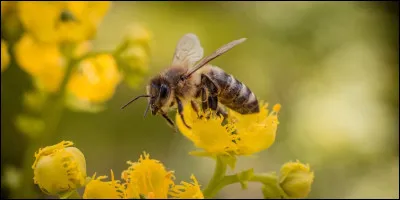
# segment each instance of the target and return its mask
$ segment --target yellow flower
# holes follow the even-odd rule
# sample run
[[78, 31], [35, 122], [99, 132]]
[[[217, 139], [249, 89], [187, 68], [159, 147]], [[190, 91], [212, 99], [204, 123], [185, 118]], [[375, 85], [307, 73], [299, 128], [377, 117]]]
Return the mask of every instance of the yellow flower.
[[311, 186], [313, 182], [314, 178], [314, 173], [310, 171], [309, 165], [304, 165], [298, 161], [296, 162], [289, 162], [284, 164], [281, 169], [279, 181], [280, 185], [287, 195], [291, 198], [303, 198], [307, 197], [311, 190]]
[[127, 34], [125, 36], [125, 40], [126, 40], [131, 44], [137, 44], [135, 43], [142, 44], [148, 44], [152, 37], [152, 35], [150, 31], [145, 27], [141, 25], [137, 24], [133, 24], [133, 25], [128, 26], [127, 30]]
[[68, 91], [79, 99], [91, 102], [95, 102], [98, 103], [103, 102], [111, 98], [114, 93], [116, 87], [119, 83], [121, 79], [121, 76], [118, 70], [118, 68], [114, 59], [111, 55], [107, 54], [102, 54], [87, 59], [82, 61], [79, 65], [77, 70], [73, 73], [69, 81], [68, 86]]
[[111, 2], [102, 1], [96, 2], [63, 1], [61, 2], [18, 2], [19, 16], [26, 30], [34, 35], [34, 37], [44, 42], [59, 42], [64, 41], [75, 42], [87, 40], [93, 37], [99, 24], [111, 5]]
[[127, 193], [127, 198], [139, 198], [139, 195], [143, 195], [147, 197], [158, 198], [167, 198], [168, 193], [170, 188], [174, 185], [174, 171], [167, 171], [163, 165], [160, 161], [154, 159], [150, 159], [150, 155], [145, 153], [140, 156], [139, 161], [134, 163], [129, 161], [127, 163], [131, 166], [126, 170], [122, 172], [122, 179], [126, 181]]
[[25, 34], [17, 43], [15, 47], [15, 55], [18, 62], [21, 68], [33, 77], [37, 82], [38, 86], [46, 91], [51, 92], [56, 92], [59, 88], [61, 82], [64, 75], [65, 69], [65, 62], [63, 57], [57, 45], [55, 44], [45, 44], [35, 41], [33, 37], [29, 34]]
[[114, 180], [114, 174], [112, 170], [111, 171], [111, 181], [106, 182], [100, 181], [103, 179], [107, 178], [107, 176], [100, 176], [96, 178], [95, 179], [96, 174], [94, 174], [91, 181], [85, 186], [85, 190], [83, 196], [84, 199], [121, 199], [126, 198], [125, 189], [121, 184], [119, 180]]
[[277, 115], [280, 109], [280, 105], [278, 104], [274, 106], [272, 113], [268, 113], [267, 105], [264, 106], [260, 105], [260, 112], [256, 114], [245, 115], [241, 115], [229, 109], [229, 113], [226, 124], [222, 125], [223, 118], [219, 116], [216, 116], [214, 112], [208, 113], [199, 112], [200, 116], [210, 116], [208, 120], [207, 117], [199, 117], [189, 104], [185, 106], [184, 111], [185, 121], [193, 129], [189, 129], [185, 127], [178, 113], [176, 116], [176, 123], [182, 134], [192, 141], [196, 147], [204, 149], [206, 153], [200, 153], [203, 155], [242, 155], [249, 155], [269, 148], [274, 143], [278, 123], [278, 119]]
[[197, 180], [193, 174], [191, 177], [193, 183], [188, 183], [183, 181], [182, 180], [181, 185], [176, 185], [174, 186], [169, 194], [173, 197], [175, 198], [186, 199], [204, 199], [204, 197]]
[[34, 183], [39, 185], [40, 189], [47, 194], [52, 195], [59, 195], [62, 193], [69, 192], [84, 185], [86, 177], [86, 164], [85, 157], [79, 149], [72, 147], [73, 143], [68, 141], [63, 141], [57, 144], [40, 149], [35, 155], [36, 159], [32, 167], [34, 171]]
[[1, 1], [1, 16], [3, 17], [5, 15], [9, 14], [9, 13], [14, 11], [15, 9], [16, 2], [10, 1]]
[[[10, 57], [8, 51], [7, 43], [5, 41], [1, 40], [1, 72], [2, 72], [7, 68], [10, 61]], [[3, 9], [3, 6], [2, 7]]]

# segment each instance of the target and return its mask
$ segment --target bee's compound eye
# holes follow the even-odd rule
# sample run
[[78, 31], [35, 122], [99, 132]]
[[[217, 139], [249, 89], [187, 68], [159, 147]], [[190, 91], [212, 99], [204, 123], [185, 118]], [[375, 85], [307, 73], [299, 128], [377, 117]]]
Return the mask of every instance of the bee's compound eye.
[[161, 85], [160, 90], [160, 98], [164, 98], [167, 97], [167, 96], [169, 92], [169, 88], [165, 85], [163, 85], [165, 84]]

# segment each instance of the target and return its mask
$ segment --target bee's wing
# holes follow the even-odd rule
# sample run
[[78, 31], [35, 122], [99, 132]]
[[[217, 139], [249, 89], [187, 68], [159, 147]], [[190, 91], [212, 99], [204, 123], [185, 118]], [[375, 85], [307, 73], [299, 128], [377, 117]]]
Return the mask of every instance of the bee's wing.
[[200, 60], [203, 56], [204, 51], [197, 36], [195, 34], [189, 33], [183, 36], [179, 41], [176, 47], [175, 52], [173, 58], [172, 65], [177, 65], [184, 66], [189, 68], [193, 66], [194, 63]]
[[229, 43], [224, 45], [218, 49], [210, 55], [204, 58], [198, 63], [189, 70], [183, 78], [187, 78], [188, 77], [196, 71], [214, 59], [225, 53], [231, 49], [235, 46], [239, 44], [244, 42], [247, 38], [240, 38], [242, 39], [235, 40]]

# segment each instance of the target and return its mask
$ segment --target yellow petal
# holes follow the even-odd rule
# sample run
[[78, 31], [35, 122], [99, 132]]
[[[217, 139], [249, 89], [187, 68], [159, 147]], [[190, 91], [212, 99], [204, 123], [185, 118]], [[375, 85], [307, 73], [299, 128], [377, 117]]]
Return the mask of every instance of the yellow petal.
[[[7, 68], [10, 61], [10, 57], [8, 51], [7, 43], [3, 40], [1, 40], [1, 72], [2, 72]], [[3, 6], [2, 7], [3, 9]]]
[[122, 173], [122, 177], [127, 183], [127, 198], [138, 198], [140, 194], [147, 196], [152, 196], [153, 194], [155, 198], [167, 198], [168, 192], [170, 187], [174, 185], [174, 176], [172, 171], [166, 171], [164, 165], [157, 160], [151, 159], [149, 154], [144, 153], [136, 163], [128, 162], [130, 167]]
[[34, 171], [34, 183], [39, 185], [40, 189], [44, 192], [50, 195], [59, 195], [62, 193], [68, 192], [84, 185], [86, 177], [86, 164], [84, 156], [80, 150], [74, 147], [69, 147], [73, 143], [63, 141], [58, 144], [40, 149], [38, 153], [35, 154], [36, 159], [32, 167]]
[[238, 139], [236, 140], [238, 147], [237, 153], [240, 155], [248, 155], [256, 153], [266, 149], [270, 147], [274, 143], [278, 124], [278, 116], [277, 116], [280, 106], [278, 103], [274, 108], [270, 115], [266, 105], [260, 107], [260, 112], [256, 114], [246, 115], [242, 115], [232, 112], [230, 113], [233, 120], [235, 120], [235, 125], [237, 128]]
[[[183, 135], [190, 139], [194, 143], [196, 147], [204, 149], [207, 152], [214, 154], [226, 154], [229, 152], [236, 151], [236, 144], [232, 141], [235, 139], [235, 135], [233, 134], [234, 128], [229, 124], [223, 126], [222, 123], [223, 119], [212, 114], [208, 120], [206, 117], [199, 118], [189, 103], [184, 108], [184, 112], [185, 122], [192, 128], [188, 129], [183, 123], [179, 114], [176, 114], [176, 122], [177, 126]], [[208, 114], [202, 113], [199, 114], [206, 116]]]
[[173, 197], [175, 198], [184, 199], [204, 199], [204, 197], [197, 180], [193, 174], [191, 177], [191, 178], [193, 182], [192, 183], [188, 183], [183, 181], [182, 180], [181, 185], [175, 185], [169, 194]]
[[114, 175], [112, 169], [111, 172], [111, 181], [110, 181], [105, 182], [100, 180], [107, 178], [106, 176], [101, 176], [95, 179], [95, 175], [94, 175], [92, 180], [85, 186], [85, 190], [83, 196], [84, 199], [119, 199], [126, 198], [125, 189], [120, 183], [119, 181], [114, 180]]

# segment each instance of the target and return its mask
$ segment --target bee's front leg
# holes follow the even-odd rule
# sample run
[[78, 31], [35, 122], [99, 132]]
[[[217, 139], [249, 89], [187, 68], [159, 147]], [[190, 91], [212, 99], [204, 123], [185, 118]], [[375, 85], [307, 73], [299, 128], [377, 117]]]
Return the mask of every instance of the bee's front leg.
[[162, 117], [166, 120], [171, 127], [174, 128], [175, 132], [178, 132], [177, 128], [174, 123], [168, 116], [167, 114], [163, 113], [161, 113]]
[[190, 129], [192, 128], [186, 124], [183, 113], [183, 105], [181, 101], [177, 96], [176, 99], [176, 100], [179, 114], [182, 120], [182, 121], [187, 128]]

